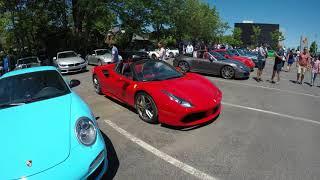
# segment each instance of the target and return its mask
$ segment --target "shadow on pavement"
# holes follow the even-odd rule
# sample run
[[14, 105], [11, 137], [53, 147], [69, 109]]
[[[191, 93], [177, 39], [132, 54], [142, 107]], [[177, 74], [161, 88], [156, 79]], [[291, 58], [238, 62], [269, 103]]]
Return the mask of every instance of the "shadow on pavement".
[[105, 142], [106, 147], [107, 151], [108, 164], [108, 168], [106, 173], [103, 177], [102, 179], [111, 180], [114, 178], [118, 170], [120, 163], [117, 154], [111, 141], [101, 130], [101, 133]]
[[304, 82], [304, 84], [308, 84], [306, 85], [312, 86], [312, 84], [308, 82]]
[[291, 83], [296, 84], [297, 84], [297, 81], [293, 80], [289, 80]]

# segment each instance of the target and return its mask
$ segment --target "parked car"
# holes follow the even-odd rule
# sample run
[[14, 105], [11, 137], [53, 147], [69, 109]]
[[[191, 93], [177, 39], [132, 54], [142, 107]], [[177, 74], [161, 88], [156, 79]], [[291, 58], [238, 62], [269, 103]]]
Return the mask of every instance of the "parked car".
[[121, 50], [120, 49], [119, 54], [121, 54], [124, 61], [129, 62], [133, 62], [138, 61], [140, 60], [149, 58], [149, 57], [148, 53], [142, 51], [131, 49], [124, 49], [126, 50]]
[[41, 63], [38, 57], [34, 56], [30, 57], [28, 57], [22, 58], [17, 60], [17, 62], [15, 66], [15, 70], [19, 69], [28, 68], [32, 67], [41, 66]]
[[244, 57], [249, 58], [254, 62], [256, 66], [254, 67], [257, 67], [258, 61], [258, 54], [254, 52], [251, 52], [247, 50], [243, 49], [235, 49], [236, 51], [239, 55], [240, 56]]
[[[95, 65], [99, 65], [108, 64], [112, 63], [112, 55], [110, 50], [106, 49], [97, 49], [90, 52], [92, 53], [86, 56], [86, 61], [87, 59], [88, 64]], [[119, 55], [119, 60], [122, 60], [122, 56]]]
[[135, 108], [142, 120], [151, 123], [156, 123], [158, 122], [169, 125], [186, 127], [198, 125], [212, 120], [220, 114], [222, 94], [218, 87], [213, 84], [207, 79], [198, 74], [190, 73], [184, 74], [178, 71], [172, 66], [163, 61], [148, 59], [130, 63], [122, 63], [100, 66], [96, 66], [93, 70], [92, 78], [95, 91], [99, 94], [103, 94], [116, 99]]
[[193, 57], [191, 56], [181, 55], [175, 58], [173, 62], [174, 67], [178, 67], [184, 72], [190, 72], [188, 71], [210, 74], [220, 76], [226, 79], [237, 78], [248, 78], [250, 74], [250, 69], [247, 67], [242, 63], [238, 61], [227, 59], [218, 53], [216, 52], [212, 52], [198, 51], [199, 55], [198, 58]]
[[80, 54], [78, 54], [73, 51], [65, 51], [61, 52], [58, 52], [56, 57], [53, 58], [54, 65], [59, 69], [62, 74], [70, 73], [75, 72], [79, 72], [83, 71], [87, 69], [87, 62], [82, 58], [81, 58]]
[[[153, 49], [151, 48], [150, 50], [150, 48], [146, 50], [144, 49], [140, 51], [144, 51], [147, 52], [150, 58], [154, 59], [158, 59], [160, 56], [159, 52], [161, 51], [158, 49]], [[166, 48], [166, 56], [170, 58], [174, 58], [175, 57], [179, 54], [179, 50], [178, 49], [174, 49]]]
[[231, 50], [223, 49], [217, 49], [213, 50], [213, 52], [217, 52], [225, 57], [225, 58], [234, 60], [242, 62], [244, 64], [252, 71], [254, 70], [255, 64], [251, 59], [244, 57], [238, 56], [230, 51]]
[[106, 171], [108, 162], [107, 157], [107, 153], [104, 141], [92, 112], [88, 106], [71, 88], [81, 84], [78, 80], [65, 81], [55, 67], [43, 66], [12, 71], [0, 77], [0, 115], [3, 128], [0, 134], [3, 138], [0, 149], [2, 166], [1, 167], [0, 179], [59, 179], [63, 178], [72, 179], [86, 179], [101, 178]]

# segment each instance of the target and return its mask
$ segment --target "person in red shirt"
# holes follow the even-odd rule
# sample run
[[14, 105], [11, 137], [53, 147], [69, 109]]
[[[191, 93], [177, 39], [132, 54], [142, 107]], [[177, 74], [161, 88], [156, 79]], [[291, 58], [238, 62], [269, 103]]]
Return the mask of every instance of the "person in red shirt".
[[[297, 74], [297, 79], [296, 83], [302, 84], [304, 78], [304, 74], [310, 66], [310, 60], [311, 58], [308, 52], [307, 48], [304, 48], [303, 52], [301, 53], [300, 54], [299, 59], [297, 63], [297, 69], [298, 67]], [[300, 78], [300, 83], [299, 81]]]

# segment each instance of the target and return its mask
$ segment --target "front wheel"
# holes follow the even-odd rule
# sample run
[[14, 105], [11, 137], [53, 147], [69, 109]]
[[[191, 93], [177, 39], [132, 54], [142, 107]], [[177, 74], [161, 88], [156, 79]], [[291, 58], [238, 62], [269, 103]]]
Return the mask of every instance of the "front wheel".
[[101, 88], [100, 83], [96, 75], [94, 75], [93, 78], [93, 84], [95, 91], [97, 94], [102, 95], [102, 91]]
[[171, 58], [175, 57], [174, 56], [174, 55], [171, 51], [169, 54], [170, 59]]
[[190, 67], [188, 63], [185, 61], [181, 61], [178, 63], [178, 67], [184, 72], [186, 72], [190, 71]]
[[232, 79], [234, 77], [235, 73], [234, 68], [230, 66], [224, 66], [221, 70], [221, 76], [226, 79]]
[[154, 101], [151, 96], [143, 92], [141, 92], [137, 94], [135, 100], [135, 107], [138, 113], [140, 118], [144, 121], [150, 123], [154, 123], [152, 124], [158, 123], [158, 110], [156, 106]]

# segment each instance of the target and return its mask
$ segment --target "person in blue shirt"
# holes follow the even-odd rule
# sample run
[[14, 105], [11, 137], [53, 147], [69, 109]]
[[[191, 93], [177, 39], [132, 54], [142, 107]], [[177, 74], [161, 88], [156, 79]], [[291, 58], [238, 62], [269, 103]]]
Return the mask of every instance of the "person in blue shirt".
[[5, 55], [3, 61], [3, 73], [6, 73], [10, 71], [10, 69], [9, 56], [7, 55]]
[[114, 63], [118, 63], [119, 61], [119, 55], [118, 50], [115, 43], [112, 43], [112, 47], [113, 45], [112, 50], [112, 62]]

